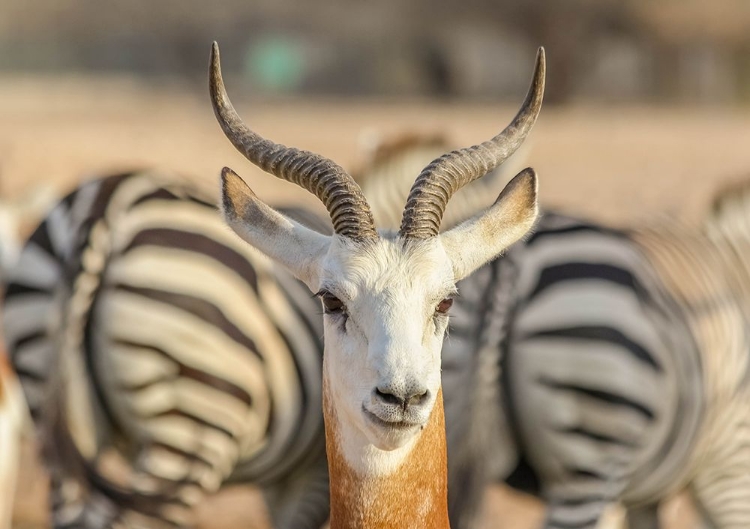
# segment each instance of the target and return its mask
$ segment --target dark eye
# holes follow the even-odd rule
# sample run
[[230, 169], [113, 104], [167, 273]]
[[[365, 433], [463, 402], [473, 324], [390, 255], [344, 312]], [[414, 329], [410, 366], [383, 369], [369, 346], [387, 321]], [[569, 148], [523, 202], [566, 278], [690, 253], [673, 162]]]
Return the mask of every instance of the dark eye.
[[342, 301], [330, 293], [326, 292], [321, 295], [322, 302], [325, 309], [325, 313], [330, 314], [338, 314], [342, 313], [344, 309], [344, 305]]
[[453, 299], [451, 298], [446, 298], [441, 301], [436, 307], [436, 312], [442, 314], [446, 314], [449, 310], [451, 307], [453, 303]]

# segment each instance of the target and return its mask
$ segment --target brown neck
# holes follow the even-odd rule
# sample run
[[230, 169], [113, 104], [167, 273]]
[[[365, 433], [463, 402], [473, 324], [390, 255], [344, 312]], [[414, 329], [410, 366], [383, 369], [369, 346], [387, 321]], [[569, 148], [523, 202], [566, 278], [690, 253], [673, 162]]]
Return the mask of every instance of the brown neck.
[[331, 510], [330, 529], [413, 529], [417, 528], [436, 529], [449, 529], [447, 501], [447, 466], [444, 413], [441, 389], [438, 394], [431, 416], [410, 453], [404, 458], [403, 462], [394, 472], [387, 475], [369, 475], [357, 471], [348, 464], [339, 444], [338, 419], [329, 399], [325, 374], [323, 396], [327, 454], [330, 478]]

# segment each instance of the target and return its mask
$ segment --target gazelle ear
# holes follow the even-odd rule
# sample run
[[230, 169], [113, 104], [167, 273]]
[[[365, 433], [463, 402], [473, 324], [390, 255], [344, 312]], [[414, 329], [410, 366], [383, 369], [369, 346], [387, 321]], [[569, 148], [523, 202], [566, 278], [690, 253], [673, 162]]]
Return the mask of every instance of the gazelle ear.
[[224, 168], [221, 175], [222, 185], [221, 200], [223, 216], [228, 225], [244, 240], [273, 260], [281, 264], [313, 291], [317, 289], [321, 261], [327, 253], [331, 239], [292, 220], [263, 203], [252, 190], [235, 172], [228, 168]]
[[452, 263], [455, 281], [465, 278], [478, 268], [497, 257], [501, 252], [524, 236], [532, 227], [538, 215], [537, 196], [537, 178], [533, 169], [527, 168], [521, 172], [508, 183], [492, 206], [465, 222], [440, 235], [441, 241]]

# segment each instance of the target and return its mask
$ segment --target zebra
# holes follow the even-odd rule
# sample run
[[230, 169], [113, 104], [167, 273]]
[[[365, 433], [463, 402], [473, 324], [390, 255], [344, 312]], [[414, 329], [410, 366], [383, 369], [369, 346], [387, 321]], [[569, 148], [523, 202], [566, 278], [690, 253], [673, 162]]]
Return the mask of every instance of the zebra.
[[[27, 241], [6, 288], [4, 318], [5, 338], [35, 423], [39, 426], [51, 474], [53, 523], [57, 526], [101, 527], [126, 523], [190, 525], [192, 506], [225, 482], [253, 482], [263, 487], [277, 527], [320, 527], [327, 518], [328, 495], [321, 404], [322, 322], [318, 302], [309, 295], [305, 286], [278, 270], [225, 227], [212, 200], [173, 175], [142, 169], [86, 182], [60, 200]], [[309, 224], [315, 216], [303, 215]]]
[[[595, 528], [606, 506], [618, 500], [626, 506], [631, 529], [658, 527], [658, 502], [688, 488], [706, 519], [719, 529], [750, 527], [750, 366], [748, 326], [750, 275], [746, 262], [750, 241], [750, 185], [739, 200], [734, 190], [720, 195], [706, 229], [701, 231], [664, 221], [654, 226], [613, 229], [552, 211], [544, 212], [533, 234], [461, 284], [449, 337], [443, 349], [445, 369], [454, 371], [451, 383], [444, 383], [447, 417], [463, 419], [463, 425], [448, 424], [450, 482], [468, 482], [471, 493], [451, 495], [452, 507], [461, 504], [461, 512], [477, 512], [484, 485], [503, 482], [541, 497], [547, 505], [545, 528]], [[421, 142], [411, 139], [359, 174], [366, 194], [376, 178], [406, 178], [411, 168], [424, 165], [447, 148], [430, 137]], [[387, 219], [400, 201], [395, 197], [371, 201], [374, 216]], [[459, 377], [454, 373], [468, 355], [480, 366]], [[479, 333], [485, 338], [478, 343], [471, 340]], [[463, 415], [449, 405], [464, 406]]]

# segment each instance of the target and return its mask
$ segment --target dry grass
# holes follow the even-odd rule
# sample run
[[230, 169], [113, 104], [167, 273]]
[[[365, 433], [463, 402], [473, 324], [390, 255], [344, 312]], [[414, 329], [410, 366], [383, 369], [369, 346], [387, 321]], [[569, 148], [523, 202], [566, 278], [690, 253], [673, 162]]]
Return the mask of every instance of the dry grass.
[[[205, 99], [163, 89], [150, 89], [125, 81], [0, 79], [0, 189], [5, 197], [18, 197], [40, 185], [54, 185], [61, 192], [86, 176], [132, 167], [154, 167], [180, 172], [213, 190], [221, 166], [230, 164], [249, 179], [260, 195], [272, 202], [316, 201], [291, 185], [279, 184], [248, 166], [223, 138]], [[534, 133], [531, 161], [540, 174], [543, 203], [608, 222], [627, 223], [664, 214], [698, 220], [714, 191], [724, 183], [750, 174], [750, 113], [725, 109], [601, 108], [545, 109]], [[515, 108], [494, 106], [364, 103], [359, 104], [282, 102], [255, 106], [239, 105], [240, 111], [258, 131], [281, 142], [320, 152], [350, 168], [358, 159], [358, 142], [365, 127], [382, 132], [446, 129], [461, 143], [473, 143], [491, 136], [512, 117]], [[206, 527], [265, 527], [265, 513], [258, 495], [243, 489], [231, 489], [212, 499], [201, 511]], [[489, 492], [484, 527], [533, 527], [542, 516], [539, 503], [498, 489]], [[44, 522], [44, 479], [26, 456], [23, 481], [17, 518], [20, 525], [38, 525]], [[689, 506], [679, 499], [663, 511], [670, 528], [689, 527]]]

